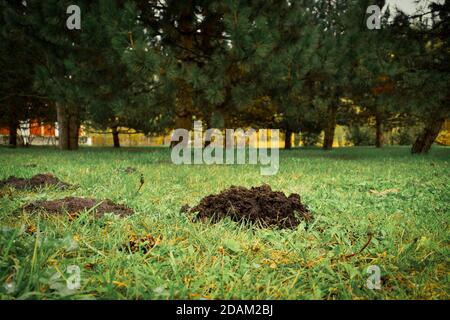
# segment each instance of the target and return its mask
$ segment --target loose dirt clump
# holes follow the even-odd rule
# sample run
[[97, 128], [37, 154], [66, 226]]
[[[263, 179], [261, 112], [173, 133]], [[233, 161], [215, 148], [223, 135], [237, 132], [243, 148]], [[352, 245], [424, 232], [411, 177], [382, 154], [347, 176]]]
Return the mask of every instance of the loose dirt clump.
[[307, 221], [311, 220], [312, 216], [307, 207], [301, 203], [300, 195], [296, 194], [292, 194], [288, 197], [282, 192], [273, 191], [269, 185], [261, 185], [263, 186], [249, 188], [233, 186], [226, 190], [216, 195], [210, 195], [203, 198], [198, 205], [190, 209], [189, 213], [193, 214], [197, 213], [195, 220], [205, 220], [209, 219], [214, 223], [226, 217], [230, 217], [233, 221], [246, 221], [267, 226], [273, 226], [283, 228], [295, 228], [302, 220]]
[[10, 177], [4, 180], [0, 180], [0, 188], [7, 186], [22, 190], [25, 189], [36, 189], [41, 187], [50, 186], [54, 186], [62, 191], [71, 187], [71, 185], [60, 180], [52, 174], [47, 173], [45, 174], [38, 174], [29, 179], [23, 178], [18, 178], [14, 176], [10, 176]]
[[74, 218], [78, 216], [83, 210], [89, 210], [95, 207], [94, 211], [95, 211], [97, 217], [100, 217], [107, 213], [113, 213], [122, 216], [127, 216], [133, 214], [133, 210], [124, 205], [116, 204], [108, 199], [101, 201], [90, 198], [67, 197], [59, 200], [46, 201], [40, 200], [31, 203], [22, 208], [27, 212], [32, 213], [38, 211], [43, 211], [50, 214], [62, 214], [69, 213], [70, 216]]
[[129, 249], [131, 253], [136, 253], [140, 252], [145, 254], [155, 247], [155, 246], [159, 245], [162, 239], [161, 235], [156, 238], [155, 238], [150, 234], [149, 234], [139, 237], [133, 233], [132, 235], [130, 235], [128, 243], [123, 245], [122, 250]]

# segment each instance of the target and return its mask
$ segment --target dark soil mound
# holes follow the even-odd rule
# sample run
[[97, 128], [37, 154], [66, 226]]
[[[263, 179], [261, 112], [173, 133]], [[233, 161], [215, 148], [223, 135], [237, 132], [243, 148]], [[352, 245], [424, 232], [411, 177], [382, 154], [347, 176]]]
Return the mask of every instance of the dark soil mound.
[[61, 190], [67, 189], [72, 186], [67, 183], [63, 182], [56, 177], [51, 174], [38, 174], [29, 179], [23, 178], [18, 178], [14, 176], [10, 176], [10, 177], [4, 180], [0, 180], [0, 188], [4, 186], [10, 186], [16, 189], [33, 189], [48, 186], [54, 186]]
[[221, 219], [228, 217], [235, 221], [248, 221], [266, 226], [274, 226], [282, 228], [294, 228], [303, 220], [308, 221], [313, 218], [306, 206], [302, 204], [299, 194], [291, 194], [288, 198], [284, 193], [272, 191], [270, 185], [261, 185], [263, 186], [249, 188], [233, 186], [217, 195], [209, 195], [202, 199], [198, 205], [189, 210], [189, 213], [197, 213], [196, 220], [205, 220], [210, 218], [212, 222], [216, 222]]
[[95, 207], [96, 216], [100, 217], [107, 213], [113, 213], [121, 216], [125, 216], [133, 214], [133, 210], [123, 205], [117, 204], [108, 199], [101, 201], [90, 198], [67, 197], [59, 200], [47, 201], [37, 201], [26, 205], [23, 209], [26, 211], [31, 213], [37, 211], [44, 211], [51, 214], [63, 214], [67, 212], [72, 216], [76, 217], [82, 211], [91, 209]]

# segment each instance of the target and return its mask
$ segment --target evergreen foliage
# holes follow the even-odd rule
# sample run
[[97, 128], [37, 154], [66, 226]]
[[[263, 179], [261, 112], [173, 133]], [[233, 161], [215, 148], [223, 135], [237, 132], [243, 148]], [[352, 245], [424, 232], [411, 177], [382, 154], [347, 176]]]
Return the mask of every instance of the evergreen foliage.
[[208, 127], [233, 128], [249, 126], [279, 128], [285, 131], [287, 147], [292, 133], [301, 131], [308, 135], [324, 132], [323, 148], [332, 148], [336, 125], [372, 125], [375, 129], [377, 146], [382, 147], [384, 130], [409, 125], [405, 120], [424, 124], [424, 131], [412, 151], [426, 153], [448, 115], [449, 69], [449, 1], [430, 5], [433, 21], [425, 22], [426, 15], [408, 16], [401, 12], [394, 17], [389, 9], [384, 12], [381, 30], [369, 30], [366, 25], [367, 7], [374, 4], [383, 7], [386, 1], [352, 0], [315, 1], [257, 0], [196, 0], [76, 1], [81, 10], [81, 31], [66, 28], [67, 8], [72, 1], [2, 1], [1, 3], [2, 73], [4, 80], [1, 85], [2, 123], [13, 123], [7, 119], [36, 117], [43, 107], [56, 109], [62, 132], [60, 146], [66, 149], [77, 149], [78, 131], [81, 121], [95, 129], [111, 129], [118, 141], [119, 128], [128, 128], [148, 134], [166, 133], [175, 128], [191, 128], [194, 120], [202, 120]]

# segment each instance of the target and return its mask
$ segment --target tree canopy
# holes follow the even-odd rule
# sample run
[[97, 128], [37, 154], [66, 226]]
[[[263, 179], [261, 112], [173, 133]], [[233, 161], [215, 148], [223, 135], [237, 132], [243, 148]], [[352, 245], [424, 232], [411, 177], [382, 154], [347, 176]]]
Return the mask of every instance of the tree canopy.
[[124, 127], [148, 134], [166, 133], [175, 128], [191, 129], [194, 120], [201, 120], [209, 127], [232, 128], [249, 126], [279, 128], [286, 133], [286, 147], [290, 146], [290, 134], [300, 131], [306, 135], [324, 132], [323, 148], [332, 148], [336, 124], [355, 126], [367, 123], [376, 127], [376, 145], [381, 146], [384, 127], [399, 126], [400, 120], [413, 119], [425, 128], [414, 145], [413, 152], [427, 152], [448, 115], [449, 87], [449, 1], [431, 3], [426, 13], [410, 16], [400, 11], [394, 15], [388, 8], [380, 19], [381, 29], [367, 29], [367, 8], [373, 4], [386, 8], [385, 1], [334, 0], [330, 1], [242, 0], [193, 0], [79, 1], [81, 30], [66, 27], [71, 1], [3, 1], [1, 5], [1, 71], [3, 79], [0, 89], [1, 121], [11, 127], [19, 120], [44, 117], [56, 113], [61, 131], [60, 148], [77, 149], [79, 124], [85, 123], [95, 128], [112, 130], [118, 140], [119, 129]]

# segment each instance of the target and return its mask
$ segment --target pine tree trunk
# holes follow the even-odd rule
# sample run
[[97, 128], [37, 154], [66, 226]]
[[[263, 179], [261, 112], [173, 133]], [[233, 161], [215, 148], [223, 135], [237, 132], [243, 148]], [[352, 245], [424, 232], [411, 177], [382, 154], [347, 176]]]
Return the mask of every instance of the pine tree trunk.
[[336, 125], [336, 118], [338, 106], [337, 105], [332, 105], [328, 107], [326, 123], [324, 131], [324, 136], [323, 149], [328, 150], [332, 149], [334, 140], [334, 137]]
[[78, 143], [80, 122], [77, 110], [70, 110], [70, 107], [64, 106], [56, 102], [57, 115], [57, 119], [59, 131], [59, 149], [64, 150], [74, 150], [78, 149]]
[[120, 143], [118, 127], [116, 126], [112, 128], [112, 132], [113, 138], [114, 148], [120, 148]]
[[[175, 123], [175, 129], [184, 129], [188, 130], [188, 131], [192, 129], [191, 116], [186, 113], [180, 113], [179, 114], [180, 110], [178, 106], [176, 106], [176, 110]], [[171, 140], [170, 144], [170, 148], [172, 148], [177, 145], [180, 142], [178, 141]], [[184, 142], [187, 143], [189, 142]]]
[[[184, 50], [179, 54], [178, 59], [182, 60], [188, 71], [194, 65], [194, 61], [192, 54], [194, 43], [193, 18], [193, 13], [194, 7], [191, 0], [185, 0], [183, 3], [179, 24], [180, 37], [179, 41]], [[175, 129], [183, 129], [190, 130], [192, 126], [192, 116], [194, 107], [193, 98], [193, 90], [192, 85], [183, 78], [179, 78], [177, 81], [177, 93], [175, 111]], [[171, 141], [171, 148], [178, 143]]]
[[79, 135], [80, 123], [79, 119], [78, 114], [74, 113], [70, 113], [69, 126], [70, 131], [69, 132], [69, 150], [77, 150], [78, 148]]
[[290, 131], [292, 130], [286, 129], [285, 136], [285, 149], [289, 149], [288, 150], [292, 148], [292, 133], [294, 132]]
[[10, 122], [9, 127], [9, 147], [13, 148], [17, 147], [17, 136], [18, 122], [14, 120]]
[[177, 96], [176, 108], [175, 113], [175, 129], [183, 129], [190, 130], [192, 127], [192, 117], [193, 101], [192, 90], [188, 84], [182, 80], [180, 81], [179, 90]]
[[445, 122], [445, 117], [438, 118], [434, 118], [429, 121], [422, 132], [417, 138], [412, 147], [411, 152], [414, 154], [422, 154], [426, 153], [430, 150], [432, 145], [439, 134], [442, 127]]
[[67, 111], [65, 107], [58, 103], [56, 103], [57, 118], [58, 126], [59, 149], [64, 150], [69, 150], [69, 125], [68, 120]]
[[375, 141], [376, 148], [381, 148], [383, 145], [383, 137], [382, 122], [381, 115], [377, 112], [375, 117], [376, 119], [376, 143]]

